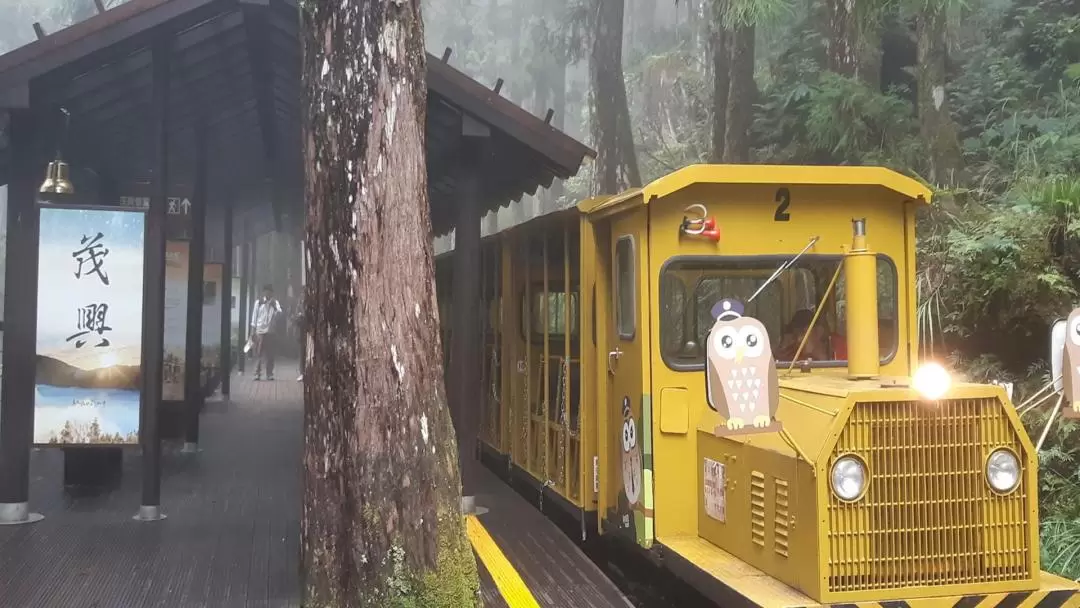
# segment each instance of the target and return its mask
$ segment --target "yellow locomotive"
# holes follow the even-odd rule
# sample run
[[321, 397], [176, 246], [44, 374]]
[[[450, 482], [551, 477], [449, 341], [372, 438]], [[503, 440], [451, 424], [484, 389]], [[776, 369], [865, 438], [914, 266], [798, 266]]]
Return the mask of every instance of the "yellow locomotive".
[[708, 596], [768, 607], [838, 604], [1043, 607], [1080, 606], [1077, 584], [1039, 570], [1037, 456], [1011, 402], [999, 386], [954, 383], [938, 364], [916, 362], [915, 210], [929, 203], [930, 192], [916, 181], [879, 167], [694, 165], [619, 195], [594, 198], [488, 237], [483, 241], [483, 299], [490, 312], [483, 334], [486, 353], [481, 451], [583, 523], [597, 521], [597, 532], [628, 538]]

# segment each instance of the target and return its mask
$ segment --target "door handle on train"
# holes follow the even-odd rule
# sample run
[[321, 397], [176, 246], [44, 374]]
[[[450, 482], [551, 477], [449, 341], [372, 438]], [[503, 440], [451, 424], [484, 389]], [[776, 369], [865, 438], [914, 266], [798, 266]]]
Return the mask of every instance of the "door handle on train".
[[609, 374], [614, 375], [613, 362], [619, 359], [623, 353], [617, 346], [614, 350], [609, 352], [608, 357], [608, 370]]

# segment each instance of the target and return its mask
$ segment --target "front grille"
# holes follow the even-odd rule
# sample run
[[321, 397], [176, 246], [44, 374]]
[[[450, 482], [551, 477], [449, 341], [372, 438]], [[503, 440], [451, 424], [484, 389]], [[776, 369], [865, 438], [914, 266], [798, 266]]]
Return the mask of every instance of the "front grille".
[[985, 460], [994, 448], [1010, 447], [1025, 465], [1021, 443], [1001, 404], [996, 399], [957, 399], [933, 403], [905, 402], [857, 403], [840, 437], [829, 465], [844, 453], [855, 453], [865, 460], [871, 477], [865, 495], [857, 503], [843, 503], [829, 490], [828, 574], [830, 592], [880, 590], [906, 587], [1023, 580], [1032, 578], [1028, 539], [1031, 524], [1028, 516], [1026, 474], [1017, 490], [1007, 496], [996, 495], [985, 482]]

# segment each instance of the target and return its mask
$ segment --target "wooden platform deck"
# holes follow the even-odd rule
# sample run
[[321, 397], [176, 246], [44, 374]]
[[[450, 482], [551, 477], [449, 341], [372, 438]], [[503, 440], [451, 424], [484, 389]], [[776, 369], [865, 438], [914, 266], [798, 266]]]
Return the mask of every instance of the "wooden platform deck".
[[[483, 467], [478, 467], [480, 478], [477, 505], [489, 510], [477, 517], [540, 606], [584, 608], [632, 608], [632, 604], [593, 562], [553, 523], [495, 475]], [[483, 593], [487, 607], [508, 606], [493, 584], [488, 568], [482, 568]], [[483, 567], [486, 557], [478, 547], [479, 562]]]
[[125, 452], [121, 487], [97, 496], [71, 496], [62, 489], [63, 456], [58, 449], [38, 449], [31, 455], [31, 508], [46, 518], [32, 525], [0, 527], [0, 606], [5, 608], [300, 607], [299, 544], [302, 431], [302, 385], [296, 381], [296, 368], [283, 365], [275, 382], [251, 382], [251, 376], [233, 378], [232, 402], [208, 401], [201, 420], [201, 452], [196, 456], [180, 454], [178, 445], [167, 445], [163, 452], [162, 507], [166, 521], [145, 523], [132, 521], [140, 503], [140, 456], [138, 448]]
[[[45, 520], [31, 525], [0, 527], [0, 608], [89, 608], [300, 607], [299, 535], [302, 477], [302, 384], [297, 382], [295, 366], [281, 365], [276, 382], [260, 382], [234, 375], [231, 402], [210, 399], [201, 417], [201, 452], [196, 456], [180, 454], [178, 445], [166, 445], [163, 452], [162, 507], [166, 521], [145, 523], [132, 520], [140, 502], [140, 455], [137, 448], [125, 452], [121, 486], [97, 495], [73, 496], [62, 489], [63, 453], [54, 449], [34, 450], [31, 467], [31, 509], [45, 515]], [[631, 605], [566, 536], [512, 490], [490, 474], [477, 501], [491, 510], [478, 518], [540, 606], [558, 608], [627, 607]], [[491, 575], [481, 564], [482, 592], [487, 606], [517, 608], [525, 604], [503, 599]]]

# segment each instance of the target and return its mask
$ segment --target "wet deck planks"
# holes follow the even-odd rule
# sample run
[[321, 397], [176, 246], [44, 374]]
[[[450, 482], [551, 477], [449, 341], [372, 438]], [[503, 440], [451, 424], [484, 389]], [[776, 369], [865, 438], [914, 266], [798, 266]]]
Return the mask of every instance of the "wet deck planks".
[[[275, 382], [252, 382], [250, 377], [234, 377], [232, 402], [209, 401], [201, 419], [201, 453], [195, 458], [178, 453], [178, 446], [167, 446], [163, 454], [162, 508], [168, 517], [164, 522], [142, 523], [131, 521], [140, 503], [140, 457], [137, 448], [125, 453], [121, 487], [95, 496], [71, 496], [61, 489], [63, 458], [59, 449], [34, 450], [31, 467], [31, 507], [47, 517], [34, 525], [0, 527], [0, 608], [129, 608], [137, 606], [241, 608], [256, 607], [285, 608], [300, 607], [299, 540], [302, 476], [302, 384], [295, 382], [295, 369], [283, 366]], [[479, 501], [491, 511], [479, 517], [543, 608], [593, 608], [630, 605], [590, 560], [551, 522], [486, 469]], [[482, 594], [487, 608], [509, 608], [481, 565]]]
[[162, 522], [141, 523], [131, 520], [140, 503], [140, 458], [137, 448], [124, 453], [124, 476], [119, 489], [95, 496], [72, 497], [61, 489], [63, 458], [59, 449], [35, 450], [31, 466], [31, 507], [47, 516], [42, 522], [26, 526], [0, 527], [0, 606], [13, 608], [200, 607], [300, 607], [299, 550], [299, 522], [301, 501], [302, 385], [296, 382], [295, 369], [284, 368], [275, 382], [251, 383], [250, 376], [234, 379], [232, 402], [209, 401], [201, 421], [202, 452], [196, 457], [181, 455], [173, 445], [163, 452], [162, 508], [168, 517]]
[[[483, 467], [477, 467], [479, 471], [477, 504], [490, 510], [477, 517], [526, 584], [540, 606], [555, 608], [631, 608], [632, 604], [589, 558], [553, 523], [495, 475]], [[491, 597], [494, 603], [487, 606], [505, 606], [485, 571], [485, 598]]]

